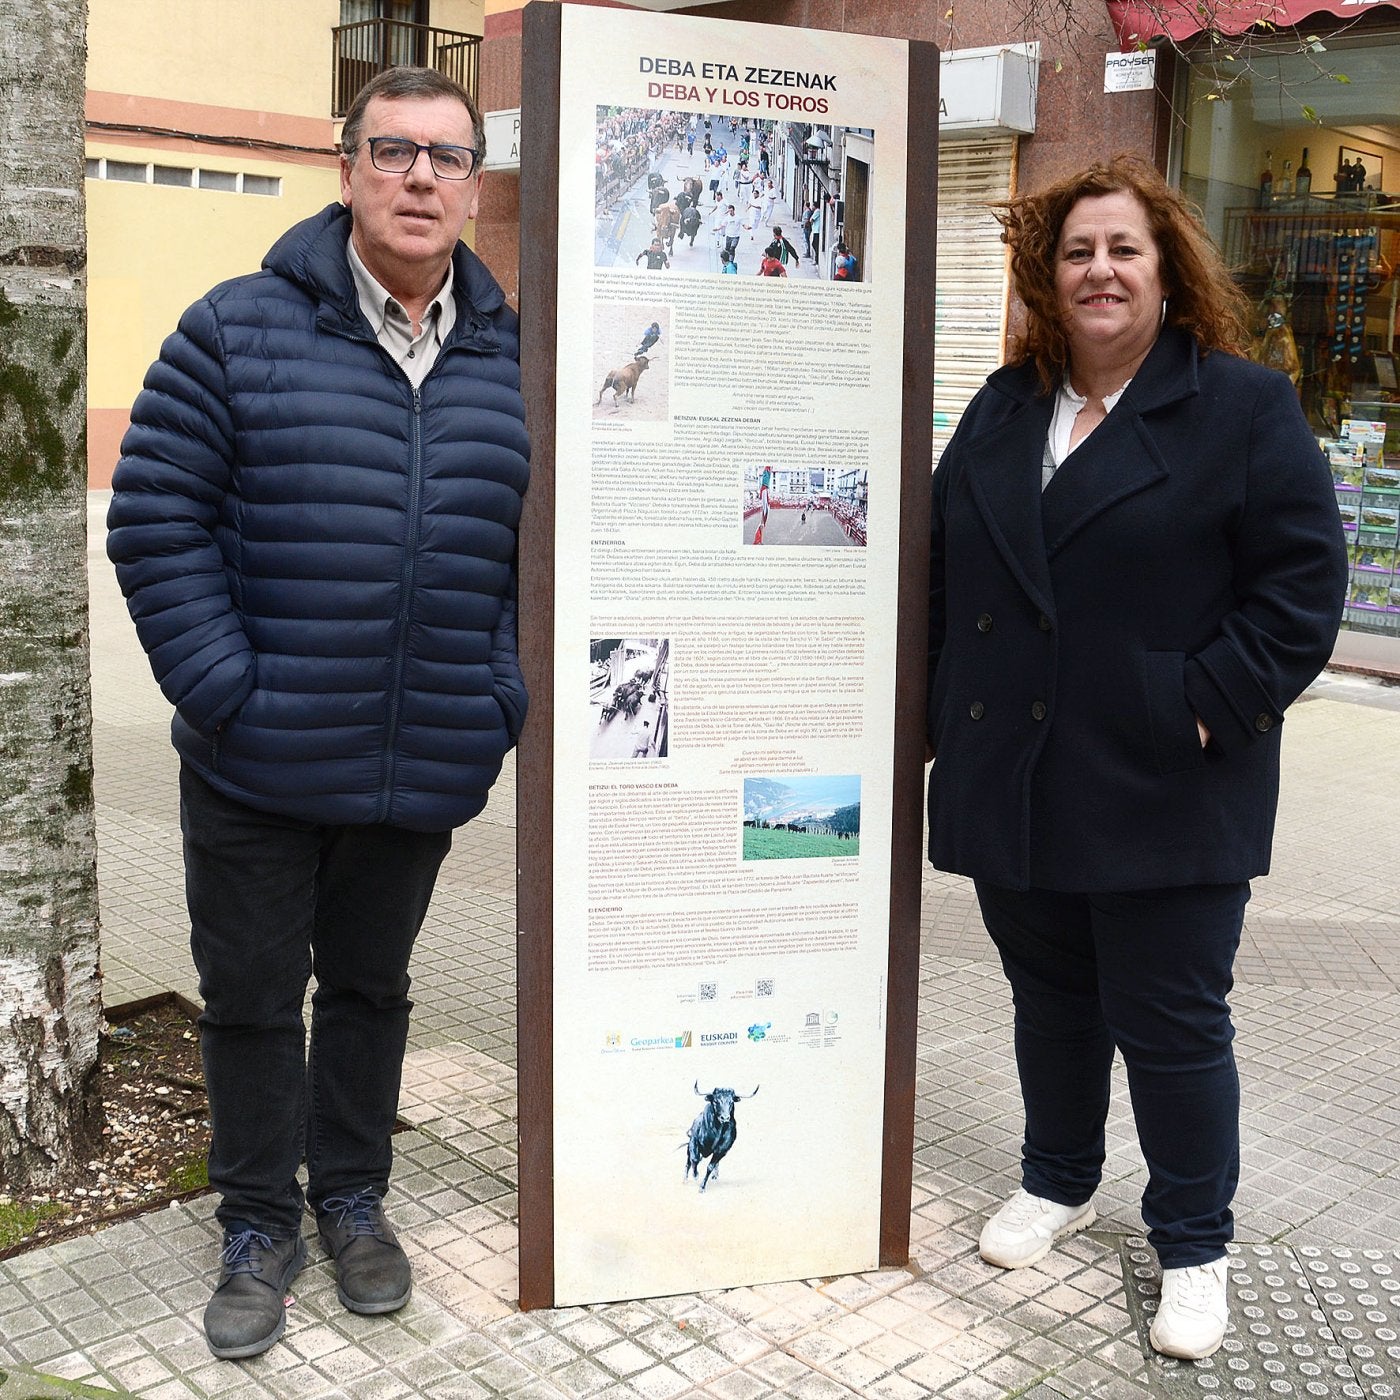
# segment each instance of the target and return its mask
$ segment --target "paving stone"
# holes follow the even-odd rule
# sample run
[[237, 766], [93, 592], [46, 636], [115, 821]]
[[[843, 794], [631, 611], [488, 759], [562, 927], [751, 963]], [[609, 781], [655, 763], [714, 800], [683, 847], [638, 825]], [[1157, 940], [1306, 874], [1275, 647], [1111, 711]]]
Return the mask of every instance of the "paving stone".
[[[1255, 884], [1233, 997], [1244, 1098], [1238, 1223], [1243, 1243], [1233, 1257], [1232, 1289], [1258, 1291], [1265, 1317], [1246, 1317], [1213, 1367], [1167, 1366], [1145, 1355], [1146, 1300], [1113, 1231], [1138, 1234], [1144, 1173], [1121, 1066], [1114, 1067], [1100, 1227], [1069, 1240], [1033, 1269], [1001, 1274], [976, 1259], [977, 1231], [1016, 1181], [1022, 1114], [1011, 1047], [1011, 1001], [967, 881], [924, 870], [911, 1268], [677, 1298], [518, 1315], [514, 1069], [514, 760], [483, 815], [458, 835], [414, 957], [415, 1011], [400, 1110], [416, 1129], [398, 1136], [393, 1208], [420, 1280], [411, 1306], [385, 1319], [354, 1319], [338, 1306], [329, 1270], [312, 1269], [299, 1281], [285, 1341], [254, 1361], [233, 1366], [208, 1359], [198, 1323], [213, 1275], [218, 1235], [209, 1201], [188, 1204], [0, 1264], [0, 1367], [26, 1361], [76, 1380], [112, 1382], [124, 1367], [158, 1400], [177, 1391], [236, 1400], [512, 1394], [638, 1400], [694, 1394], [736, 1400], [858, 1394], [905, 1400], [937, 1395], [973, 1400], [1019, 1392], [1038, 1400], [1127, 1400], [1210, 1378], [1235, 1395], [1237, 1379], [1366, 1386], [1366, 1400], [1398, 1394], [1394, 1242], [1400, 1238], [1400, 1106], [1392, 1088], [1400, 1042], [1400, 866], [1383, 867], [1353, 834], [1356, 810], [1382, 830], [1400, 818], [1400, 710], [1351, 699], [1343, 683], [1328, 682], [1291, 713], [1273, 874]], [[183, 908], [174, 758], [167, 739], [168, 710], [136, 649], [105, 563], [94, 533], [93, 645], [100, 881], [104, 894], [104, 964], [109, 1001], [170, 989], [195, 994]], [[1284, 1359], [1320, 1373], [1264, 1371], [1263, 1362]]]

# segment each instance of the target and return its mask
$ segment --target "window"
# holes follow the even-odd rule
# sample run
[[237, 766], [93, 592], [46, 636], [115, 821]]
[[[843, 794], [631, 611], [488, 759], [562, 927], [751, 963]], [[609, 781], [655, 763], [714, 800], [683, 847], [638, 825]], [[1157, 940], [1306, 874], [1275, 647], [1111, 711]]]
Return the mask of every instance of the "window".
[[92, 180], [106, 180], [181, 188], [195, 188], [268, 197], [281, 197], [283, 181], [278, 177], [240, 172], [158, 164], [148, 165], [102, 158], [86, 158], [85, 163], [85, 178]]

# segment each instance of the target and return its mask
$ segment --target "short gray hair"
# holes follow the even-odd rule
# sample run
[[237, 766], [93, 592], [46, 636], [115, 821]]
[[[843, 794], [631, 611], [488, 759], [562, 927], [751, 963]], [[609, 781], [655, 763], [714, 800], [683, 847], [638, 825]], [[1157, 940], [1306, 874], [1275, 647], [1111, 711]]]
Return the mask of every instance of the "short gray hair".
[[376, 96], [388, 99], [450, 97], [462, 102], [469, 114], [473, 130], [477, 169], [485, 165], [486, 139], [483, 120], [475, 100], [463, 86], [448, 76], [432, 68], [405, 65], [390, 68], [375, 75], [357, 94], [346, 117], [342, 132], [341, 150], [350, 159], [360, 143], [366, 109]]

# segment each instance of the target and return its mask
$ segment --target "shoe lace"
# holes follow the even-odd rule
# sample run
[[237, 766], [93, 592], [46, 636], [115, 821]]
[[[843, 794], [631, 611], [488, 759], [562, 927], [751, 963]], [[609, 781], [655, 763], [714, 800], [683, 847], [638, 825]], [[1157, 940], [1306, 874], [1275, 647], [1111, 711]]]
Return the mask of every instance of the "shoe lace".
[[377, 1236], [379, 1232], [377, 1217], [381, 1199], [376, 1191], [364, 1190], [346, 1196], [328, 1197], [321, 1203], [321, 1210], [335, 1217], [334, 1223], [337, 1229], [348, 1228], [352, 1238], [360, 1236]]
[[1002, 1222], [1009, 1227], [1018, 1228], [1032, 1223], [1043, 1213], [1044, 1207], [1041, 1199], [1021, 1188], [1003, 1210]]
[[1204, 1312], [1209, 1311], [1217, 1286], [1215, 1272], [1211, 1265], [1197, 1265], [1167, 1271], [1174, 1305], [1179, 1308]]
[[269, 1236], [251, 1228], [227, 1236], [221, 1255], [221, 1264], [230, 1275], [259, 1272], [260, 1264], [254, 1250], [272, 1249], [272, 1241]]

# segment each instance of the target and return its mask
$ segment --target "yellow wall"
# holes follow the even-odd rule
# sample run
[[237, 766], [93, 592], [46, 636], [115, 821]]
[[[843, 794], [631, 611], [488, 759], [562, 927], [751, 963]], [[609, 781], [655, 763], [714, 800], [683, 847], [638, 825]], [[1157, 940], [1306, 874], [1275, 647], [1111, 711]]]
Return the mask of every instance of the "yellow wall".
[[123, 160], [239, 171], [282, 179], [281, 197], [93, 180], [86, 181], [89, 236], [89, 405], [127, 409], [140, 387], [145, 371], [185, 308], [221, 280], [256, 270], [269, 247], [288, 227], [338, 198], [338, 172], [239, 156], [219, 147], [198, 154], [162, 153], [89, 141], [88, 155]]
[[429, 11], [429, 22], [434, 26], [469, 34], [482, 35], [484, 27], [485, 0], [431, 0]]
[[90, 90], [151, 95], [171, 100], [320, 117], [329, 115], [329, 90], [332, 56], [331, 29], [339, 22], [339, 0], [118, 0], [89, 0], [87, 85]]
[[[86, 180], [89, 270], [88, 380], [89, 481], [98, 487], [108, 484], [129, 409], [150, 363], [185, 308], [221, 280], [256, 270], [269, 247], [291, 225], [339, 198], [338, 168], [329, 152], [339, 132], [330, 117], [333, 68], [332, 29], [339, 23], [340, 0], [89, 0], [87, 157], [264, 175], [282, 180], [280, 197], [91, 179]], [[434, 26], [479, 35], [484, 28], [484, 0], [432, 0], [429, 20]], [[273, 150], [160, 136], [158, 129], [280, 143], [306, 150]], [[112, 131], [110, 124], [151, 128], [145, 132]]]

